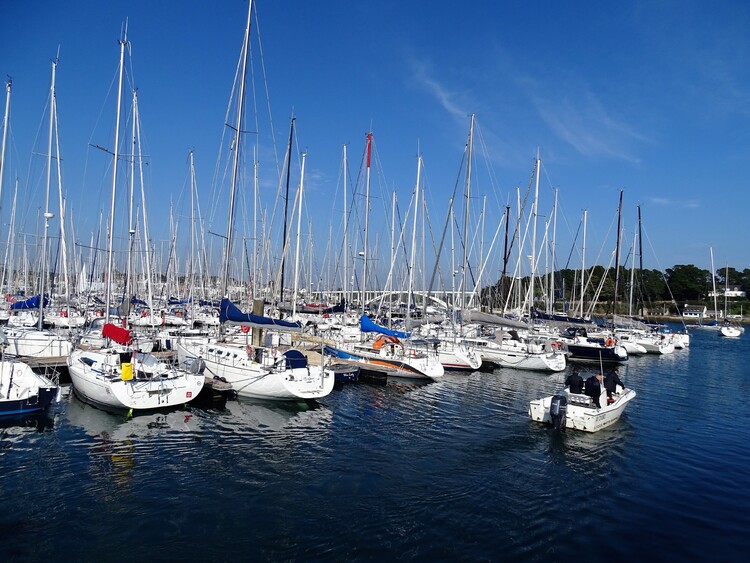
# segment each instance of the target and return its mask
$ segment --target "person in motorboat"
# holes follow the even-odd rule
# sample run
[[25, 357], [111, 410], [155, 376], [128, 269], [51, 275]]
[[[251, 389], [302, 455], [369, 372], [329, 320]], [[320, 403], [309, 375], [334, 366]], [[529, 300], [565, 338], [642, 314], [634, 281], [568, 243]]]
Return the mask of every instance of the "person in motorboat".
[[619, 377], [619, 371], [617, 367], [614, 367], [607, 375], [604, 379], [604, 386], [607, 393], [608, 401], [608, 405], [615, 401], [612, 397], [613, 393], [615, 393], [618, 385], [624, 388], [624, 384]]
[[593, 375], [586, 380], [585, 385], [585, 394], [591, 397], [595, 406], [598, 408], [601, 408], [600, 402], [601, 388], [603, 377], [600, 373], [596, 375]]
[[580, 368], [576, 366], [573, 369], [572, 374], [567, 377], [565, 381], [565, 386], [569, 388], [570, 393], [579, 394], [583, 393], [584, 381], [580, 374]]

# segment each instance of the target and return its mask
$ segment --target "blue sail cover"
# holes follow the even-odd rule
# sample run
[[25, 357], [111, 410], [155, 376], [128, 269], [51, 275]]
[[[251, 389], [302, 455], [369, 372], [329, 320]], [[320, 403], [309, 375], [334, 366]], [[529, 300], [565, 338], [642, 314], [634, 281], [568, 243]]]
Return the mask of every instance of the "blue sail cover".
[[[36, 295], [31, 297], [28, 299], [14, 303], [10, 305], [11, 310], [19, 310], [38, 309], [40, 305], [40, 296]], [[47, 307], [49, 304], [49, 300], [45, 295], [44, 302], [44, 307]]]
[[362, 332], [375, 332], [386, 335], [401, 338], [410, 338], [410, 333], [403, 332], [389, 329], [376, 324], [366, 315], [362, 315], [360, 319], [360, 327]]
[[135, 296], [132, 296], [130, 302], [131, 304], [136, 305], [141, 305], [146, 306], [147, 304], [144, 300], [140, 299]]
[[223, 298], [220, 304], [220, 323], [229, 322], [246, 326], [287, 331], [302, 331], [302, 323], [285, 321], [252, 314], [253, 313], [244, 313], [227, 298]]

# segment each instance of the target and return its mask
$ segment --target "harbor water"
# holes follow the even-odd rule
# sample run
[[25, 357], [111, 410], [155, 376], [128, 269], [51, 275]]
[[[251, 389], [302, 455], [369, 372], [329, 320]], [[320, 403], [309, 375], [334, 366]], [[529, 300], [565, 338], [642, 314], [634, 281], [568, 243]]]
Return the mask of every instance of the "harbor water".
[[[380, 561], [391, 560], [450, 561], [623, 561], [634, 560], [746, 561], [750, 543], [750, 369], [750, 335], [724, 340], [713, 332], [692, 331], [692, 346], [669, 355], [632, 357], [620, 370], [620, 377], [638, 393], [616, 424], [597, 433], [559, 432], [528, 420], [528, 402], [561, 389], [566, 373], [552, 375], [506, 369], [468, 374], [448, 373], [441, 382], [425, 383], [390, 380], [387, 385], [350, 384], [310, 406], [228, 400], [225, 409], [195, 408], [124, 418], [81, 403], [67, 388], [48, 416], [0, 420], [0, 552], [4, 561]], [[584, 376], [599, 368], [585, 365]]]

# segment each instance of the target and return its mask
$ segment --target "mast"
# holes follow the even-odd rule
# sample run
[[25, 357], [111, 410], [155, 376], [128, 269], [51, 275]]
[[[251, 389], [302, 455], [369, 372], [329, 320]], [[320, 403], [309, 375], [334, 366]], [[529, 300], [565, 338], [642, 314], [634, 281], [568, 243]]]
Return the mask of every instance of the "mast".
[[[541, 162], [538, 150], [536, 160], [536, 169], [535, 192], [532, 207], [532, 241], [531, 268], [529, 298], [529, 313], [534, 306], [534, 288], [536, 265], [536, 237], [538, 214], [538, 200], [541, 166]], [[532, 323], [531, 313], [529, 316], [530, 323]]]
[[416, 232], [418, 213], [420, 190], [420, 181], [422, 162], [422, 156], [418, 155], [418, 162], [415, 188], [414, 205], [414, 213], [412, 229], [411, 252], [408, 274], [408, 297], [407, 302], [406, 329], [408, 330], [410, 326], [411, 306], [413, 295], [413, 273], [416, 255]]
[[559, 190], [555, 189], [554, 207], [553, 216], [553, 228], [551, 248], [551, 260], [549, 289], [549, 312], [550, 314], [554, 313], [555, 291], [554, 292], [555, 284], [555, 278], [554, 274], [555, 266], [556, 240], [557, 213], [558, 207], [558, 196]]
[[348, 291], [349, 285], [348, 262], [347, 233], [348, 224], [347, 209], [347, 148], [345, 143], [343, 146], [343, 174], [344, 178], [343, 183], [344, 222], [343, 229], [343, 300], [348, 303]]
[[70, 281], [69, 276], [65, 226], [65, 201], [63, 196], [62, 185], [61, 163], [59, 141], [59, 130], [57, 118], [56, 102], [53, 107], [55, 122], [55, 147], [58, 187], [59, 209], [61, 248], [61, 255], [63, 263], [63, 272], [65, 284], [66, 307], [68, 312], [70, 311]]
[[[634, 288], [635, 272], [635, 254], [634, 254], [631, 265], [631, 271], [630, 284], [629, 295], [628, 316], [632, 318], [632, 309]], [[635, 250], [638, 239], [638, 227], [634, 231], [633, 248], [633, 252], [635, 253]]]
[[369, 205], [370, 183], [371, 157], [371, 147], [373, 134], [369, 132], [366, 137], [366, 149], [367, 153], [366, 160], [366, 188], [365, 211], [365, 222], [363, 252], [363, 272], [361, 286], [361, 311], [364, 316], [365, 310], [366, 289], [368, 258], [368, 240], [369, 218]]
[[233, 239], [233, 225], [236, 193], [239, 171], [239, 166], [241, 130], [244, 115], [245, 95], [245, 86], [247, 71], [247, 63], [249, 55], [249, 47], [253, 1], [249, 1], [248, 14], [244, 39], [241, 55], [240, 89], [237, 104], [237, 113], [234, 131], [233, 147], [234, 151], [232, 163], [230, 198], [227, 227], [225, 259], [221, 281], [221, 295], [228, 298], [229, 271]]
[[713, 290], [714, 310], [714, 318], [718, 323], [718, 308], [717, 301], [716, 282], [714, 270], [714, 263], [712, 247], [710, 247], [711, 268], [712, 286]]
[[292, 297], [292, 314], [293, 318], [296, 317], [296, 307], [298, 287], [299, 262], [300, 246], [301, 215], [302, 211], [302, 202], [303, 188], [306, 153], [302, 152], [301, 172], [300, 183], [298, 193], [298, 212], [297, 223], [295, 260], [294, 281], [294, 289]]
[[117, 108], [112, 171], [111, 202], [110, 206], [109, 223], [107, 235], [107, 267], [105, 275], [105, 323], [109, 323], [112, 285], [113, 249], [113, 237], [115, 204], [117, 173], [117, 162], [119, 154], [119, 139], [121, 108], [122, 89], [124, 66], [125, 47], [127, 44], [127, 23], [126, 21], [123, 37], [119, 42], [120, 46], [119, 80], [118, 84], [117, 101]]
[[42, 331], [43, 323], [44, 299], [47, 270], [47, 235], [49, 224], [49, 220], [53, 218], [53, 214], [49, 212], [49, 202], [52, 164], [52, 146], [55, 106], [55, 86], [57, 57], [52, 62], [51, 82], [50, 93], [50, 113], [49, 130], [47, 154], [46, 189], [44, 223], [42, 238], [40, 289], [39, 316], [37, 326], [38, 330]]
[[143, 163], [141, 149], [141, 138], [138, 99], [137, 100], [137, 92], [134, 98], [134, 120], [136, 124], [136, 129], [138, 148], [139, 178], [141, 193], [141, 203], [143, 223], [143, 238], [145, 249], [145, 266], [147, 283], [146, 284], [148, 295], [148, 304], [152, 329], [154, 324], [153, 289], [153, 281], [151, 267], [150, 245], [145, 194], [145, 186], [143, 172]]
[[[123, 310], [123, 326], [127, 321], [130, 311], [130, 307], [131, 293], [137, 293], [137, 291], [133, 291], [132, 277], [133, 267], [133, 260], [132, 256], [133, 252], [134, 239], [136, 231], [133, 224], [134, 214], [135, 171], [136, 137], [137, 132], [136, 129], [135, 109], [134, 113], [132, 127], [132, 144], [130, 160], [130, 181], [128, 197], [128, 249], [126, 265], [126, 281], [124, 299], [122, 304]], [[133, 107], [135, 108], [137, 93], [135, 89], [133, 89]]]
[[2, 208], [2, 192], [5, 168], [5, 163], [6, 143], [9, 120], [10, 112], [10, 105], [12, 84], [12, 80], [9, 79], [6, 83], [6, 99], [5, 112], [3, 122], [3, 129], [2, 144], [0, 150], [0, 211]]
[[613, 317], [617, 310], [617, 305], [620, 273], [619, 269], [621, 241], [621, 220], [622, 210], [623, 190], [620, 190], [618, 209], [618, 218], [615, 257], [615, 283], [613, 301]]
[[587, 211], [587, 209], [583, 209], [583, 234], [582, 243], [581, 266], [580, 295], [580, 315], [582, 319], [584, 316], [584, 301], [585, 279], [585, 268], [586, 246]]
[[287, 150], [286, 192], [285, 194], [284, 217], [283, 229], [282, 246], [280, 285], [280, 291], [279, 298], [282, 303], [284, 299], [284, 290], [285, 286], [284, 282], [285, 262], [287, 243], [288, 202], [289, 198], [290, 174], [293, 136], [295, 119], [293, 115], [290, 121], [290, 128], [288, 145]]
[[195, 176], [194, 165], [193, 150], [189, 150], [190, 179], [191, 191], [191, 233], [190, 256], [191, 263], [190, 272], [190, 294], [192, 309], [190, 320], [190, 327], [192, 328], [194, 324], [194, 316], [195, 309], [193, 301], [194, 297], [195, 260], [195, 206], [194, 202], [195, 198]]
[[[642, 232], [641, 209], [640, 205], [637, 206], [638, 212], [638, 227], [639, 265], [639, 286], [642, 290], [643, 286], [643, 262], [642, 239], [643, 241]], [[643, 299], [640, 299], [639, 315], [643, 318]]]
[[470, 119], [470, 128], [468, 142], [468, 152], [467, 169], [465, 187], [465, 205], [463, 243], [462, 273], [461, 296], [461, 308], [466, 308], [465, 296], [467, 281], [468, 259], [468, 235], [470, 208], [471, 186], [471, 175], [472, 161], [475, 114], [471, 114]]

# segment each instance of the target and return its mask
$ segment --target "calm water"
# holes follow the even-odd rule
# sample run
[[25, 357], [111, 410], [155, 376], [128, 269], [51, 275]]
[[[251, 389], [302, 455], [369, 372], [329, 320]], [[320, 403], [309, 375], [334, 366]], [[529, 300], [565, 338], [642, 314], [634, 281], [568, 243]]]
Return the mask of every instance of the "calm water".
[[314, 407], [229, 401], [225, 410], [190, 409], [124, 420], [81, 403], [68, 392], [49, 418], [31, 419], [0, 427], [0, 552], [4, 561], [48, 560], [63, 561], [249, 560], [298, 561], [367, 560], [481, 561], [676, 560], [745, 561], [750, 547], [750, 334], [734, 341], [696, 330], [690, 349], [661, 357], [632, 358], [620, 376], [639, 393], [617, 424], [596, 434], [560, 433], [528, 421], [527, 401], [556, 391], [564, 377], [505, 370], [467, 375], [449, 375], [439, 383], [358, 384], [338, 390]]

